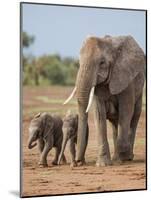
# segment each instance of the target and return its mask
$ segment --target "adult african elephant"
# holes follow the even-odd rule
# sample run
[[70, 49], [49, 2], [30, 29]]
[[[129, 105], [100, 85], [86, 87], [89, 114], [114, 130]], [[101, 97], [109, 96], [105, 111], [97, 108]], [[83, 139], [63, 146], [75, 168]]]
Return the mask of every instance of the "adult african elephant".
[[86, 132], [88, 113], [93, 98], [94, 100], [94, 107], [96, 128], [98, 137], [98, 153], [97, 166], [111, 165], [111, 160], [109, 146], [107, 138], [107, 130], [106, 119], [111, 121], [113, 129], [113, 136], [115, 148], [114, 155], [114, 159], [119, 160], [133, 160], [133, 149], [136, 130], [141, 111], [144, 80], [145, 76], [144, 77], [145, 58], [142, 50], [132, 36], [121, 36], [117, 37], [105, 36], [104, 38], [88, 37], [84, 42], [80, 52], [80, 67], [78, 73], [75, 87], [72, 93], [65, 103], [67, 103], [76, 92], [78, 104], [79, 119], [78, 130], [77, 153], [77, 162], [82, 165], [86, 147]]

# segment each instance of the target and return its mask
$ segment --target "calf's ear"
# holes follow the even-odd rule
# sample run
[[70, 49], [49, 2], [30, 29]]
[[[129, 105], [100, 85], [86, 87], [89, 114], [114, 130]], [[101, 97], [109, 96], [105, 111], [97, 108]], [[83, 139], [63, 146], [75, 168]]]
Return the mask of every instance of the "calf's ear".
[[34, 116], [34, 118], [39, 118], [41, 115], [40, 111], [39, 113]]
[[41, 124], [41, 128], [43, 131], [43, 137], [46, 138], [49, 134], [52, 135], [53, 135], [53, 134], [55, 130], [55, 125], [54, 118], [50, 115], [47, 114], [43, 116], [43, 119]]

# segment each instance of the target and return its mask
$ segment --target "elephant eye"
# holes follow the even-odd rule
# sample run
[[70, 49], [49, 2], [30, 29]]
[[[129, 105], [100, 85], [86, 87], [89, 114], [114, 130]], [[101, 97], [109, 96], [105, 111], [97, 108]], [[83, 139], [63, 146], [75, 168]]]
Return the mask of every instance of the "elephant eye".
[[40, 131], [41, 130], [37, 130], [36, 134], [39, 135]]
[[105, 60], [103, 59], [100, 61], [100, 65], [103, 65], [105, 62]]

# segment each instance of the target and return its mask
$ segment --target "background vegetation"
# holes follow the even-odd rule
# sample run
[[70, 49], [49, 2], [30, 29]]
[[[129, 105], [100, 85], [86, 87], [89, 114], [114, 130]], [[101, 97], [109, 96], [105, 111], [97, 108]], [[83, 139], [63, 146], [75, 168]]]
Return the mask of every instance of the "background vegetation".
[[[43, 55], [38, 57], [34, 57], [33, 55], [25, 55], [23, 52], [23, 84], [26, 85], [37, 85], [35, 86], [42, 85], [69, 85], [74, 85], [75, 83], [76, 75], [78, 70], [79, 64], [78, 60], [71, 58], [73, 57], [68, 57], [62, 58], [59, 54], [51, 55], [52, 54], [47, 55]], [[29, 47], [35, 41], [35, 37], [30, 35], [23, 31], [22, 36], [22, 41], [23, 51], [24, 53], [24, 49]], [[145, 75], [146, 73], [146, 66], [145, 68]]]
[[[26, 85], [74, 85], [76, 76], [78, 69], [78, 60], [76, 60], [70, 57], [62, 58], [59, 54], [51, 55], [44, 55], [39, 57], [35, 57], [31, 55], [26, 55], [23, 53], [23, 84]], [[29, 47], [33, 43], [35, 39], [34, 36], [31, 36], [24, 32], [22, 34], [22, 40], [23, 52], [24, 52], [24, 49]]]

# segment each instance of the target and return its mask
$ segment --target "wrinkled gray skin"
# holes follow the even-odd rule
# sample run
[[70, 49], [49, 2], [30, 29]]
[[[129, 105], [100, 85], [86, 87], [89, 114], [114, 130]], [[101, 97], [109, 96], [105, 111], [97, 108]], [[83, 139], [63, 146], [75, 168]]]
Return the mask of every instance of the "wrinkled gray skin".
[[88, 115], [86, 112], [90, 91], [93, 86], [95, 87], [94, 96], [94, 105], [95, 121], [98, 139], [98, 157], [96, 165], [99, 166], [111, 165], [111, 159], [108, 141], [107, 138], [107, 131], [106, 118], [112, 123], [114, 144], [115, 145], [114, 160], [124, 161], [125, 160], [132, 160], [134, 155], [133, 150], [134, 143], [137, 125], [140, 117], [142, 104], [142, 96], [144, 81], [144, 75], [145, 59], [143, 51], [131, 36], [121, 36], [117, 37], [105, 36], [104, 38], [90, 37], [85, 40], [80, 52], [80, 66], [77, 77], [76, 84], [77, 89], [76, 93], [78, 104], [79, 119], [77, 147], [77, 155], [76, 159], [80, 166], [83, 164], [83, 159], [85, 152], [87, 142], [86, 139], [86, 130]]
[[[64, 152], [67, 142], [69, 142], [70, 159], [71, 159], [70, 165], [71, 167], [75, 167], [76, 165], [75, 156], [76, 158], [76, 147], [75, 149], [77, 142], [77, 138], [78, 122], [78, 115], [76, 114], [68, 114], [64, 117], [63, 122], [63, 129], [62, 127], [63, 133], [63, 140], [61, 152], [59, 158], [58, 163], [59, 165], [61, 160], [64, 153]], [[88, 127], [87, 125], [86, 140], [86, 145], [87, 147], [88, 135]], [[82, 161], [85, 162], [85, 159]]]
[[[39, 113], [33, 118], [30, 124], [29, 130], [29, 134], [28, 147], [30, 149], [37, 145], [36, 141], [38, 141], [38, 148], [40, 153], [40, 156], [39, 165], [45, 167], [47, 166], [47, 156], [50, 150], [54, 147], [55, 149], [55, 156], [52, 162], [53, 165], [57, 165], [58, 161], [59, 154], [60, 154], [63, 137], [62, 128], [63, 123], [60, 117], [58, 116], [51, 116], [51, 115], [47, 113], [43, 113], [41, 114]], [[65, 162], [65, 157], [64, 154], [62, 158], [64, 163]]]

